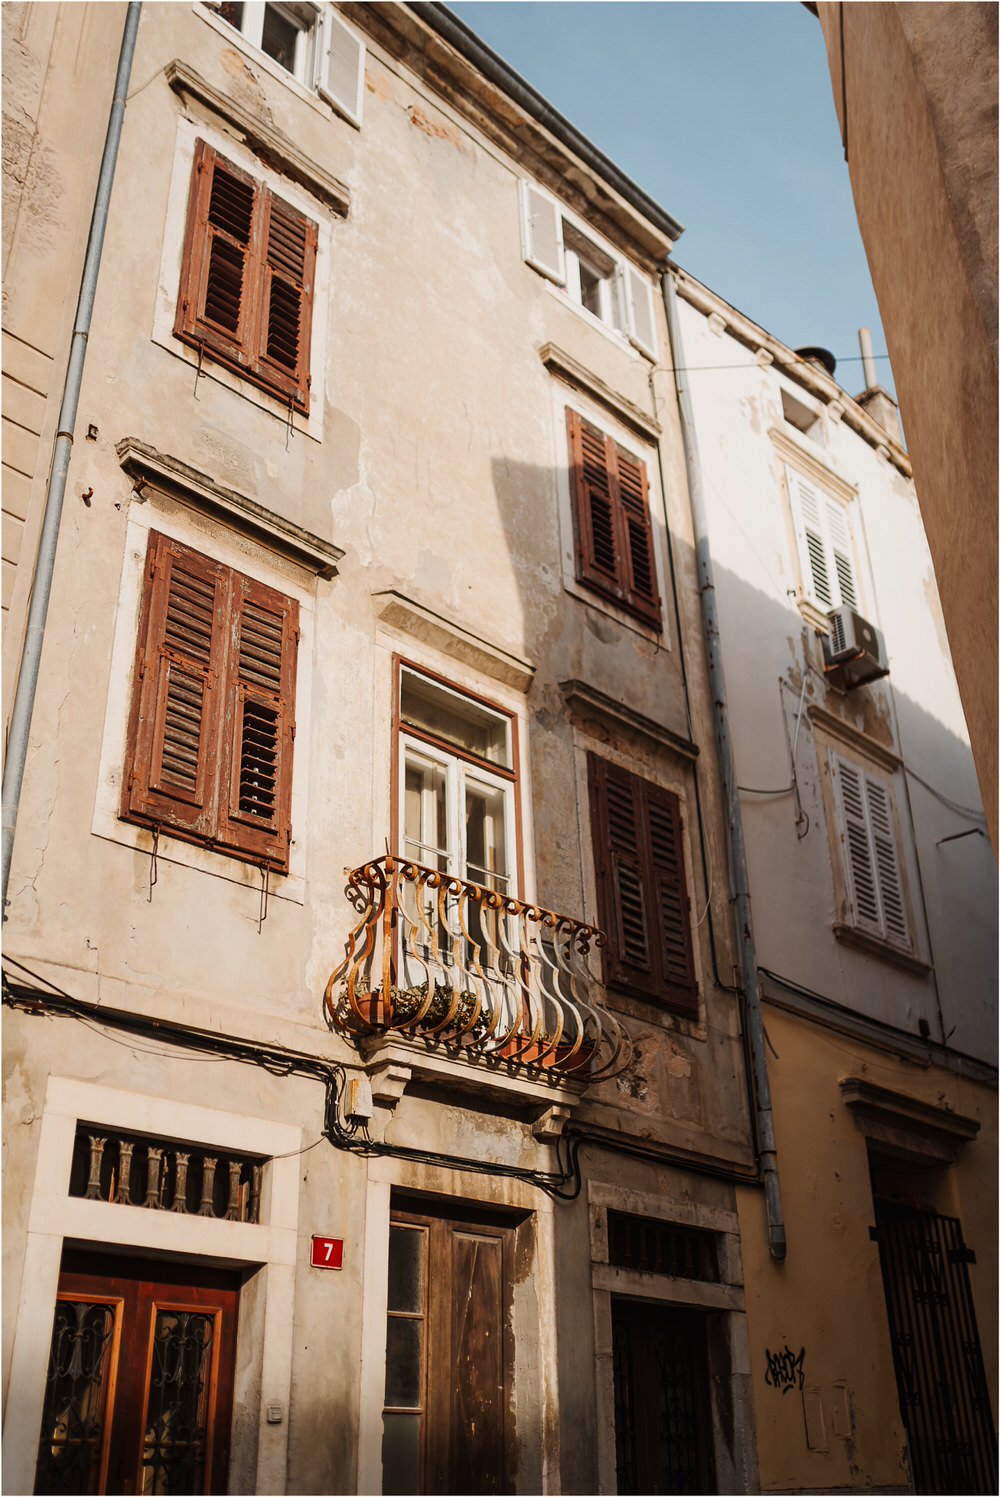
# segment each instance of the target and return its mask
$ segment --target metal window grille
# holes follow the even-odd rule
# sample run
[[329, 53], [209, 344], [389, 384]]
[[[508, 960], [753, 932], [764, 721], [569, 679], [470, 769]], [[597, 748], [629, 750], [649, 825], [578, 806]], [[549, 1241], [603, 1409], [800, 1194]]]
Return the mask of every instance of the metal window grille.
[[964, 1244], [959, 1220], [881, 1200], [876, 1203], [876, 1227], [901, 1411], [906, 1426], [915, 1492], [953, 1494], [994, 1493], [997, 1489], [997, 1446], [968, 1270], [976, 1256]]
[[719, 1267], [716, 1234], [710, 1231], [644, 1217], [608, 1211], [609, 1262], [612, 1266], [688, 1279], [719, 1282]]

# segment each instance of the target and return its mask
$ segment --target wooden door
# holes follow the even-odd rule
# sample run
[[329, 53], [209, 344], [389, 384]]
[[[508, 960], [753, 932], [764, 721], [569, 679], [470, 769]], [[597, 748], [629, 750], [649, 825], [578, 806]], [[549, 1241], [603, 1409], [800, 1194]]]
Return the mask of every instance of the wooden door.
[[383, 1424], [383, 1493], [497, 1494], [507, 1490], [509, 1419], [512, 1356], [508, 1310], [513, 1229], [485, 1219], [471, 1220], [394, 1209], [390, 1226], [386, 1384]]
[[234, 1275], [149, 1262], [66, 1254], [59, 1284], [36, 1472], [35, 1493], [96, 1494], [200, 1494], [225, 1492], [229, 1454], [239, 1285]]

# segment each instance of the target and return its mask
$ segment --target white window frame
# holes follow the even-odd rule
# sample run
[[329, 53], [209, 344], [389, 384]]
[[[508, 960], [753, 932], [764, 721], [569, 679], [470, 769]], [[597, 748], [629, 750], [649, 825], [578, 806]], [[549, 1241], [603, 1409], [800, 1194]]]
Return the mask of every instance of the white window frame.
[[844, 503], [790, 465], [785, 464], [786, 480], [797, 542], [803, 599], [825, 615], [835, 608], [847, 606], [862, 614], [864, 606], [857, 552], [849, 511]]
[[[652, 282], [583, 220], [566, 209], [557, 199], [526, 178], [520, 182], [522, 253], [524, 260], [553, 284], [580, 315], [614, 336], [623, 338], [655, 363], [658, 355]], [[596, 314], [583, 305], [579, 271], [580, 255], [565, 243], [565, 226], [569, 226], [613, 265], [608, 275], [601, 275], [600, 314]]]
[[[467, 781], [478, 783], [503, 794], [504, 828], [508, 867], [506, 893], [515, 898], [519, 897], [517, 872], [515, 798], [516, 766], [513, 780], [493, 774], [477, 763], [466, 759], [457, 751], [453, 753], [409, 733], [401, 722], [399, 736], [399, 854], [405, 857], [407, 841], [405, 823], [406, 801], [406, 771], [408, 754], [442, 768], [445, 774], [447, 848], [443, 849], [448, 859], [448, 871], [452, 876], [479, 883], [469, 875], [464, 808]], [[426, 862], [421, 856], [417, 861]]]
[[[365, 76], [366, 48], [363, 39], [335, 10], [333, 6], [320, 0], [244, 0], [240, 26], [235, 26], [218, 15], [206, 0], [195, 0], [195, 10], [221, 34], [236, 41], [263, 66], [283, 81], [294, 80], [307, 96], [317, 96], [350, 123], [360, 128], [362, 122]], [[298, 31], [293, 69], [287, 69], [262, 48], [264, 15], [268, 5], [293, 24]], [[332, 72], [338, 62], [353, 76], [339, 76], [334, 83]]]
[[833, 787], [840, 866], [844, 885], [846, 924], [906, 953], [914, 953], [913, 924], [907, 897], [902, 846], [891, 777], [833, 748], [827, 750]]

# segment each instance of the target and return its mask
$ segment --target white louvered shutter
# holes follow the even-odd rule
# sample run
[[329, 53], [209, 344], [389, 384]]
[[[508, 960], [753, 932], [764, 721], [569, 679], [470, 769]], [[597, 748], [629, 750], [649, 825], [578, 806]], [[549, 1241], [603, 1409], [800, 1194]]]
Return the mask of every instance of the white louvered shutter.
[[838, 755], [832, 757], [839, 789], [838, 800], [842, 820], [841, 833], [844, 869], [848, 890], [851, 924], [898, 945], [911, 947], [896, 841], [891, 793], [882, 782]]
[[826, 525], [833, 576], [839, 605], [846, 605], [858, 609], [858, 594], [855, 580], [849, 522], [843, 506], [831, 498], [825, 496]]
[[910, 942], [894, 827], [892, 802], [888, 789], [878, 781], [866, 775], [865, 782], [870, 826], [872, 835], [875, 868], [881, 902], [885, 936], [889, 941], [908, 946]]
[[521, 181], [521, 196], [522, 252], [526, 262], [559, 285], [565, 285], [566, 277], [561, 211], [555, 200], [528, 181]]
[[365, 45], [328, 4], [323, 8], [318, 51], [316, 89], [321, 96], [354, 123], [360, 126], [362, 119], [365, 67]]
[[849, 520], [843, 506], [790, 466], [785, 468], [798, 541], [805, 593], [808, 599], [824, 611], [844, 605], [857, 609], [860, 603], [855, 571]]
[[622, 274], [624, 285], [624, 301], [627, 312], [627, 331], [631, 341], [642, 351], [655, 359], [657, 355], [655, 324], [651, 286], [647, 279], [631, 266], [622, 266]]

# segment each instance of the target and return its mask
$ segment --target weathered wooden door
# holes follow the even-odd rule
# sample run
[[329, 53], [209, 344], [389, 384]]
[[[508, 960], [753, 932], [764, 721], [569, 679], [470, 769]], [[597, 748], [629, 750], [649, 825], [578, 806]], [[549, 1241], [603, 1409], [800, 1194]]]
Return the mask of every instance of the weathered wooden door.
[[698, 1312], [657, 1306], [649, 1303], [614, 1300], [612, 1309], [617, 1489], [619, 1493], [668, 1494], [715, 1492], [711, 1410], [708, 1386], [705, 1315]]
[[35, 1493], [96, 1494], [196, 1494], [225, 1492], [228, 1466], [239, 1286], [232, 1275], [150, 1262], [68, 1255], [60, 1276], [36, 1472]]
[[485, 1220], [473, 1221], [413, 1211], [393, 1211], [390, 1231], [386, 1381], [383, 1421], [383, 1492], [388, 1493], [492, 1494], [507, 1491], [511, 1351], [508, 1315], [512, 1229]]

